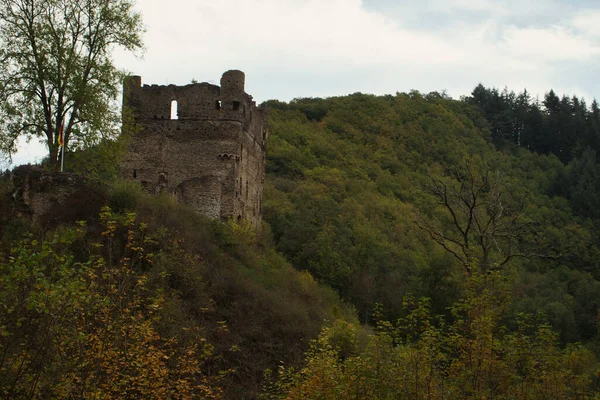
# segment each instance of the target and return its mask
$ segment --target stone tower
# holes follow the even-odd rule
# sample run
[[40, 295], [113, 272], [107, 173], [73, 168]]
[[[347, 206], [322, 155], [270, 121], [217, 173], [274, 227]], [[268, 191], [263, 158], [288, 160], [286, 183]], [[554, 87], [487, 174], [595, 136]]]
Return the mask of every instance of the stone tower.
[[200, 212], [214, 219], [247, 219], [255, 229], [259, 227], [261, 216], [267, 134], [267, 114], [265, 109], [256, 105], [251, 96], [244, 92], [245, 76], [242, 71], [232, 70], [223, 74], [220, 87], [207, 83], [194, 83], [183, 86], [142, 85], [140, 76], [132, 76], [126, 79], [123, 90], [123, 108], [132, 114], [136, 129], [127, 152], [121, 165], [121, 176], [129, 180], [139, 181], [144, 189], [152, 193], [168, 192]]

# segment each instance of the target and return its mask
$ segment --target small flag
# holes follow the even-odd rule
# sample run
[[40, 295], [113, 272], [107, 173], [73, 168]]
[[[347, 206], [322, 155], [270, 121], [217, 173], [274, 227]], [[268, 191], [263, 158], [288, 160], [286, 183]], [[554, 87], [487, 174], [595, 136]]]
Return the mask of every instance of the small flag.
[[64, 138], [63, 127], [63, 123], [61, 123], [61, 125], [59, 129], [58, 136], [58, 143], [61, 148], [64, 144]]

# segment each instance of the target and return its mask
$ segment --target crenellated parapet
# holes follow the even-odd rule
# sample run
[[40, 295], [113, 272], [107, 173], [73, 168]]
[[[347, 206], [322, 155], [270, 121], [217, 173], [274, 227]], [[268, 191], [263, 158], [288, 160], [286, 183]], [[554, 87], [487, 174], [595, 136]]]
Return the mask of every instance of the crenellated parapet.
[[124, 106], [128, 106], [137, 120], [214, 120], [235, 121], [246, 125], [251, 124], [254, 117], [261, 118], [265, 111], [257, 107], [251, 96], [244, 92], [245, 75], [242, 71], [232, 70], [224, 73], [221, 79], [221, 87], [207, 83], [194, 83], [183, 86], [169, 85], [142, 85], [140, 76], [129, 76], [124, 83]]

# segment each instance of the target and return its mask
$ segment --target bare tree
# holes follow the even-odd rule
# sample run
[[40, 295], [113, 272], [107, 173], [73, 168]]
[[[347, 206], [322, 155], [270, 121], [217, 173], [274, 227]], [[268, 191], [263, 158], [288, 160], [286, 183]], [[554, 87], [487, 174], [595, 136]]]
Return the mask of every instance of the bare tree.
[[507, 193], [502, 173], [498, 170], [493, 170], [487, 167], [476, 169], [467, 163], [462, 169], [443, 177], [435, 177], [429, 173], [429, 182], [424, 186], [424, 190], [435, 198], [437, 206], [437, 216], [427, 215], [422, 211], [416, 213], [416, 224], [422, 229], [437, 243], [456, 258], [463, 266], [467, 274], [471, 275], [473, 266], [478, 265], [485, 272], [502, 267], [515, 257], [531, 257], [540, 255], [526, 250], [522, 240], [526, 230], [527, 222], [525, 216], [527, 195], [515, 198]]

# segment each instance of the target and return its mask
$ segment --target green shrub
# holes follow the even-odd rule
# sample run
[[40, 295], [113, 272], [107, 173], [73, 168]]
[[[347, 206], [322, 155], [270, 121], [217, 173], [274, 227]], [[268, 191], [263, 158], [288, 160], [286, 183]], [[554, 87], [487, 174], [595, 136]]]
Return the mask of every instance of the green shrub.
[[116, 212], [131, 211], [135, 209], [140, 200], [142, 193], [142, 189], [139, 183], [135, 182], [120, 181], [116, 181], [109, 188], [108, 198], [109, 206]]

